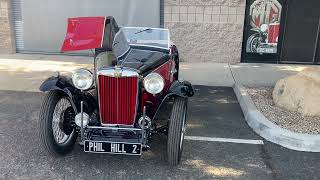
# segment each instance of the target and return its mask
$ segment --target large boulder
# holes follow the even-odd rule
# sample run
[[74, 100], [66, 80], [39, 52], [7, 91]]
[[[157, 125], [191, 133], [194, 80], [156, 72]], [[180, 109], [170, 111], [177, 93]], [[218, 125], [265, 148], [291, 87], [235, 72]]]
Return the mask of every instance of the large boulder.
[[313, 67], [315, 68], [308, 68], [295, 75], [287, 77], [278, 81], [275, 86], [273, 93], [273, 100], [275, 105], [292, 111], [297, 111], [301, 113], [306, 116], [320, 116], [320, 68]]

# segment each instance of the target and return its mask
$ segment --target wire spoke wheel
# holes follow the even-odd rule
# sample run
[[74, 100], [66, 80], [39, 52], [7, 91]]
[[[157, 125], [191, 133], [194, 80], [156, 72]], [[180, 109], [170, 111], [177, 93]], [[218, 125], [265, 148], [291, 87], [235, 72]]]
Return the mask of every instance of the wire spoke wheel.
[[74, 110], [71, 104], [70, 99], [61, 92], [57, 91], [49, 91], [45, 96], [43, 102], [41, 106], [39, 117], [39, 134], [42, 145], [47, 150], [49, 154], [56, 156], [61, 156], [66, 154], [72, 150], [75, 143], [77, 139], [77, 132], [72, 125], [74, 116]]
[[68, 135], [64, 133], [63, 128], [64, 113], [65, 113], [67, 109], [71, 107], [71, 104], [68, 99], [64, 98], [61, 98], [57, 103], [54, 110], [53, 115], [52, 126], [53, 134], [55, 141], [59, 144], [63, 144], [67, 142], [70, 138], [71, 135]]
[[260, 38], [256, 37], [252, 40], [251, 45], [251, 52], [257, 52], [257, 48], [259, 44], [259, 39]]

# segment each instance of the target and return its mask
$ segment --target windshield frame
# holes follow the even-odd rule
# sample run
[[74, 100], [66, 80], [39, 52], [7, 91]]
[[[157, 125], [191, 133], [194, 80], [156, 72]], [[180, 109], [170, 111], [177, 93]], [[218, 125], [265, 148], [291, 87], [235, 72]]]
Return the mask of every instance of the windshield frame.
[[[119, 31], [116, 34], [114, 38], [115, 39], [116, 39], [118, 35], [119, 35], [122, 31], [127, 40], [127, 42], [129, 45], [130, 46], [148, 47], [150, 47], [158, 49], [170, 50], [171, 42], [170, 37], [170, 33], [169, 29], [165, 28], [158, 28], [142, 27], [120, 27]], [[124, 29], [133, 29], [142, 30], [146, 29], [157, 30], [163, 30], [167, 32], [167, 47], [151, 45], [136, 43], [130, 43], [128, 40], [127, 34], [122, 30]]]

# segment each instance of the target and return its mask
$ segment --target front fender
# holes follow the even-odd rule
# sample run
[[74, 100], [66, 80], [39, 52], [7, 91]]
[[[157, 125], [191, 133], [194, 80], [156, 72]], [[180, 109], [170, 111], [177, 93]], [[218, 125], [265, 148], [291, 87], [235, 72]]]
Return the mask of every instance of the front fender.
[[171, 97], [175, 97], [177, 96], [185, 98], [192, 97], [194, 94], [194, 90], [190, 82], [186, 81], [176, 81], [172, 83], [168, 91], [168, 94], [162, 99], [160, 104], [157, 109], [152, 119], [152, 120], [158, 115], [159, 111], [160, 110], [162, 106], [164, 106], [166, 101]]
[[76, 90], [76, 89], [70, 82], [67, 77], [63, 76], [58, 76], [60, 77], [51, 77], [45, 80], [40, 86], [39, 90], [43, 92], [47, 92], [53, 90], [58, 90], [62, 91], [68, 95], [70, 97], [72, 97], [72, 95]]
[[51, 77], [45, 80], [40, 86], [39, 90], [43, 92], [54, 91], [59, 91], [65, 93], [70, 99], [74, 110], [77, 114], [80, 110], [80, 100], [79, 100], [81, 96], [80, 92], [75, 88], [67, 77], [63, 76], [60, 76], [56, 77]]
[[192, 97], [194, 94], [194, 90], [190, 82], [186, 81], [176, 81], [172, 83], [169, 89], [169, 93], [167, 93], [171, 95], [170, 96], [174, 95], [182, 97]]

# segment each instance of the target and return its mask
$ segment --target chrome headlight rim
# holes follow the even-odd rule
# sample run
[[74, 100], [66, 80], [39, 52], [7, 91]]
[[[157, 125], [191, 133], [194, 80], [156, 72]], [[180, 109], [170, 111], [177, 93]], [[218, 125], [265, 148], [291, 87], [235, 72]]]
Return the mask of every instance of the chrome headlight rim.
[[[164, 79], [160, 74], [153, 72], [149, 74], [144, 78], [143, 83], [145, 89], [148, 93], [153, 94], [159, 94], [164, 88]], [[157, 83], [158, 88], [157, 89], [153, 89], [150, 87], [151, 83]]]
[[[80, 68], [80, 69], [75, 70], [73, 74], [72, 75], [72, 82], [75, 87], [80, 90], [87, 90], [91, 88], [94, 82], [94, 78], [93, 73], [89, 70], [84, 68]], [[78, 81], [82, 80], [84, 84], [83, 85]], [[84, 79], [78, 79], [80, 78], [86, 78]]]

